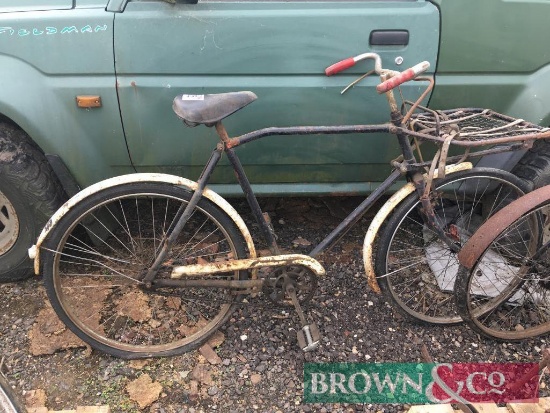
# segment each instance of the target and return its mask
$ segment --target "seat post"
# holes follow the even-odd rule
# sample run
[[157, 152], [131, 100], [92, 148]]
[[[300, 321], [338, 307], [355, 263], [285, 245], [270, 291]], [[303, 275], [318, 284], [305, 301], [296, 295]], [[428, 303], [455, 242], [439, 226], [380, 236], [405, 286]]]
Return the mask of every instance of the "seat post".
[[230, 140], [230, 139], [226, 130], [221, 121], [221, 120], [217, 122], [216, 121], [215, 128], [217, 133], [224, 144], [228, 144]]

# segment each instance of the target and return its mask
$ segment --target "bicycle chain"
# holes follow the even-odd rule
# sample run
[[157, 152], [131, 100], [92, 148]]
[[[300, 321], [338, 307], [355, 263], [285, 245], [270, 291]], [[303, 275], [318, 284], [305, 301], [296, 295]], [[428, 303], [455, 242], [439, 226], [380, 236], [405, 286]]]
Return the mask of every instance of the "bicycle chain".
[[[255, 293], [240, 293], [236, 291], [235, 297], [243, 296], [241, 300], [215, 299], [216, 302], [222, 304], [233, 304], [244, 307], [249, 306], [259, 308], [271, 308], [273, 304], [284, 306], [292, 306], [291, 302], [285, 302], [283, 292], [288, 282], [294, 283], [296, 288], [300, 304], [305, 304], [310, 301], [314, 294], [317, 287], [317, 276], [307, 268], [294, 266], [276, 268], [268, 274], [264, 280], [262, 291], [268, 300], [260, 300], [256, 303], [249, 302], [246, 298]], [[183, 300], [192, 301], [200, 301], [201, 297], [194, 296], [186, 297], [183, 293], [163, 291], [166, 288], [173, 288], [177, 291], [178, 287], [163, 287], [158, 289], [152, 289], [156, 294], [167, 297], [177, 297]], [[212, 301], [213, 296], [206, 296], [202, 299]], [[307, 286], [307, 289], [301, 288], [301, 286]]]

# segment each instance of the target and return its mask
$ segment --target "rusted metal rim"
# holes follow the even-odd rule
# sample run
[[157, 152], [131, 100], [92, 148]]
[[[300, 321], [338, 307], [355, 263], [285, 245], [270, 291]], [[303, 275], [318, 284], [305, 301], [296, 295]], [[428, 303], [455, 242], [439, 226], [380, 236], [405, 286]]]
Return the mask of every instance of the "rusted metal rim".
[[10, 250], [17, 241], [19, 233], [19, 220], [17, 216], [16, 211], [13, 205], [5, 195], [0, 190], [0, 255], [4, 254]]
[[483, 224], [467, 242], [458, 254], [459, 261], [465, 268], [472, 269], [483, 253], [494, 240], [512, 223], [530, 211], [539, 206], [546, 200], [550, 200], [550, 184], [527, 194], [514, 201], [498, 212]]

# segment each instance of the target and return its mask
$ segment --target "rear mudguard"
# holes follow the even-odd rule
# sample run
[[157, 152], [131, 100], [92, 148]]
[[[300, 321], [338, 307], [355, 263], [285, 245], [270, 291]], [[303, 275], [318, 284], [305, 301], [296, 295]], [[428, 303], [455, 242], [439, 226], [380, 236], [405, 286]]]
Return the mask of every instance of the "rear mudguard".
[[[90, 195], [97, 193], [107, 188], [127, 184], [145, 182], [157, 182], [184, 187], [193, 193], [198, 187], [198, 183], [184, 178], [172, 175], [156, 173], [135, 173], [116, 177], [101, 181], [84, 189], [68, 200], [50, 219], [42, 231], [38, 239], [36, 244], [29, 249], [29, 257], [34, 260], [34, 272], [38, 275], [40, 271], [40, 249], [41, 245], [55, 225], [77, 204]], [[203, 196], [208, 199], [228, 214], [240, 231], [245, 239], [249, 253], [249, 258], [254, 258], [257, 256], [254, 244], [250, 233], [246, 225], [238, 213], [226, 200], [216, 193], [207, 188], [203, 191]]]

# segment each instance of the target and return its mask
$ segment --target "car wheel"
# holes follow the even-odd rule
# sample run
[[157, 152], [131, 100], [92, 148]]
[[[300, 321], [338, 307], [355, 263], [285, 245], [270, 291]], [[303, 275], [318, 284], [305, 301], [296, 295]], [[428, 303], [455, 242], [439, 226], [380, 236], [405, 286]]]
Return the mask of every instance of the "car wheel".
[[550, 184], [550, 141], [546, 140], [539, 140], [534, 143], [532, 148], [526, 153], [512, 171], [517, 176], [527, 182], [531, 190]]
[[27, 250], [36, 240], [41, 230], [49, 218], [62, 203], [66, 196], [59, 182], [45, 156], [23, 131], [9, 124], [0, 123], [0, 278], [0, 282], [7, 282], [19, 280], [29, 277], [32, 273], [33, 262], [28, 258]]

